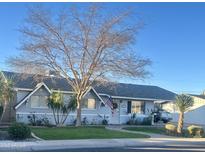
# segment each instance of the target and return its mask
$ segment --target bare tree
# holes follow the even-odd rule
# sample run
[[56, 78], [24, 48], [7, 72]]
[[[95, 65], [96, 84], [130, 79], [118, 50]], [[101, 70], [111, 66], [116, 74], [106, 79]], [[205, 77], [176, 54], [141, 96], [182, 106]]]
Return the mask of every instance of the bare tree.
[[131, 9], [123, 10], [110, 14], [103, 10], [107, 9], [95, 4], [83, 7], [72, 7], [59, 11], [60, 13], [51, 14], [52, 12], [42, 7], [38, 7], [30, 8], [28, 16], [25, 21], [25, 25], [20, 28], [20, 31], [23, 35], [21, 45], [22, 54], [17, 57], [11, 57], [7, 62], [16, 69], [28, 72], [30, 70], [39, 72], [46, 69], [57, 71], [62, 77], [66, 78], [68, 83], [72, 86], [73, 90], [76, 94], [77, 100], [77, 119], [76, 126], [81, 126], [81, 100], [83, 96], [92, 84], [96, 81], [100, 81], [110, 79], [117, 76], [124, 77], [144, 78], [149, 74], [146, 70], [145, 67], [150, 64], [150, 60], [139, 56], [133, 49], [136, 39], [136, 35], [142, 24], [139, 20], [133, 17]]

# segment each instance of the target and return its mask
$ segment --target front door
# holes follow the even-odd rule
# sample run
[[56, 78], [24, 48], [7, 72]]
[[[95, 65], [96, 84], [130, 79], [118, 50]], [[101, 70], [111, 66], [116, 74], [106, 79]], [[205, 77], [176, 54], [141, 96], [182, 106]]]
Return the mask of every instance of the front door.
[[119, 103], [117, 103], [117, 108], [112, 111], [111, 110], [110, 117], [110, 122], [108, 123], [113, 124], [120, 124], [120, 121], [119, 123], [120, 118], [119, 115], [120, 117], [119, 108]]

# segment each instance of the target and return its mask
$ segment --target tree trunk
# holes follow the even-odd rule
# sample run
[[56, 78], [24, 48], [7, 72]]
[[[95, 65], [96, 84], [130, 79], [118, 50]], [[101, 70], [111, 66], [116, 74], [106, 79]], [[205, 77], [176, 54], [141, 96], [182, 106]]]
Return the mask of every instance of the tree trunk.
[[2, 123], [3, 119], [4, 118], [7, 107], [7, 102], [5, 100], [3, 107], [3, 111], [0, 119], [0, 123]]
[[177, 129], [177, 133], [181, 134], [183, 129], [184, 118], [184, 114], [185, 113], [181, 112], [179, 114], [178, 126]]
[[82, 126], [81, 125], [81, 100], [78, 96], [77, 98], [77, 114], [76, 123], [76, 127]]

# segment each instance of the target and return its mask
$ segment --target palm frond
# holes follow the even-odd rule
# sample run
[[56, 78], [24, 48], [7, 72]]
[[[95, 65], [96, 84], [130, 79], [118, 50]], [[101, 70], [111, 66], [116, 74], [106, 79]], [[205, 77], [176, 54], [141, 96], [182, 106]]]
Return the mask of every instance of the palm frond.
[[180, 112], [187, 112], [185, 111], [189, 110], [190, 107], [192, 107], [194, 102], [192, 97], [184, 94], [180, 94], [182, 95], [177, 95], [176, 98], [175, 102], [176, 106]]

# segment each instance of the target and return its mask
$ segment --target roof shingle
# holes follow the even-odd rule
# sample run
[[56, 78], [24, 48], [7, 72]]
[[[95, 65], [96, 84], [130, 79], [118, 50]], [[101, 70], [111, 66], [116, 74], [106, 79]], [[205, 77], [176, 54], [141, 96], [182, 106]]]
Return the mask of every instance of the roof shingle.
[[[153, 99], [170, 100], [174, 100], [176, 94], [172, 92], [157, 86], [147, 85], [138, 85], [134, 84], [118, 83], [112, 84], [114, 83], [109, 84], [103, 85], [93, 86], [98, 93], [109, 94], [107, 95], [124, 97], [143, 98]], [[34, 79], [34, 75], [30, 74], [26, 75], [26, 77], [22, 78], [22, 74], [18, 73], [11, 72], [7, 72], [3, 71], [4, 75], [8, 78], [12, 78], [14, 82], [14, 86], [17, 88], [21, 88], [34, 89], [37, 83]], [[52, 77], [48, 77], [50, 78], [43, 79], [43, 82], [51, 89], [66, 91], [72, 91], [72, 88], [68, 83], [65, 78]]]

